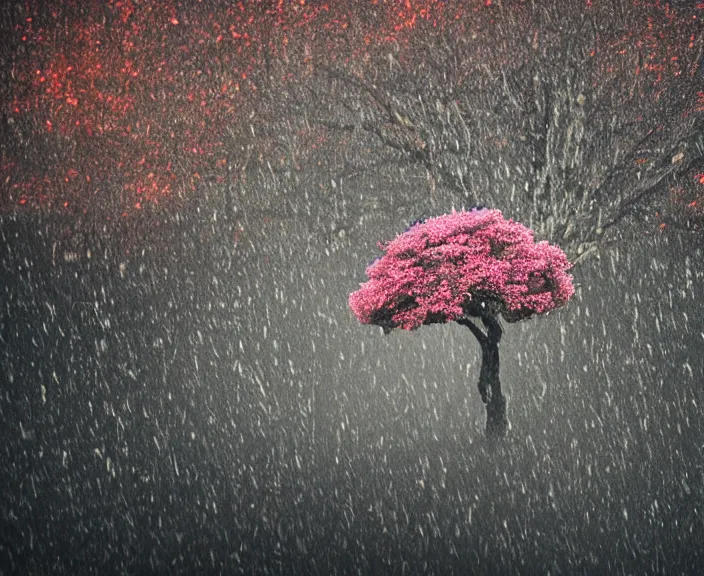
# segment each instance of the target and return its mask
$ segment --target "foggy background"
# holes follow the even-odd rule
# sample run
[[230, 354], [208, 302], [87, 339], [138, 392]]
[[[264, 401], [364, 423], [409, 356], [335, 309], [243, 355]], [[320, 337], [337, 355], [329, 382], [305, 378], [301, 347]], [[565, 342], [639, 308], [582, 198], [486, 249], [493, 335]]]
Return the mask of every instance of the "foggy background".
[[0, 405], [4, 443], [2, 560], [9, 573], [79, 572], [160, 573], [400, 573], [607, 572], [695, 573], [701, 559], [704, 436], [701, 423], [703, 343], [701, 250], [656, 237], [627, 254], [615, 249], [577, 272], [578, 291], [569, 306], [544, 318], [506, 327], [502, 348], [502, 380], [509, 399], [510, 437], [491, 443], [483, 437], [484, 409], [475, 390], [480, 358], [475, 340], [460, 325], [436, 326], [384, 337], [380, 329], [358, 325], [346, 305], [347, 293], [357, 287], [368, 241], [359, 237], [326, 245], [296, 233], [295, 226], [263, 231], [256, 245], [229, 252], [193, 241], [194, 228], [175, 226], [171, 253], [156, 251], [135, 258], [122, 270], [114, 258], [52, 263], [45, 230], [6, 220], [2, 256], [5, 292], [2, 321], [4, 388]]
[[[608, 177], [600, 192], [618, 231], [573, 270], [577, 292], [567, 306], [546, 316], [503, 326], [501, 374], [511, 428], [504, 441], [484, 437], [485, 411], [476, 388], [481, 357], [474, 336], [458, 324], [427, 326], [409, 333], [359, 325], [346, 303], [384, 240], [394, 238], [414, 217], [438, 215], [479, 201], [501, 208], [506, 217], [529, 220], [546, 236], [570, 205], [586, 206], [568, 182], [597, 182], [611, 143], [597, 128], [582, 137], [598, 156], [582, 159], [570, 148], [571, 173], [547, 151], [542, 165], [522, 158], [520, 137], [500, 156], [479, 135], [506, 136], [545, 112], [547, 97], [522, 116], [510, 106], [477, 127], [476, 156], [497, 162], [467, 171], [491, 185], [463, 194], [464, 176], [408, 161], [414, 152], [434, 147], [433, 136], [394, 155], [407, 141], [364, 123], [377, 118], [357, 109], [352, 85], [333, 85], [327, 99], [273, 92], [274, 81], [252, 117], [231, 130], [227, 163], [193, 179], [194, 190], [136, 202], [127, 179], [69, 186], [17, 179], [29, 164], [89, 166], [96, 158], [109, 167], [112, 150], [79, 135], [38, 135], [46, 117], [3, 116], [5, 172], [0, 230], [0, 574], [696, 574], [704, 564], [704, 427], [701, 416], [704, 399], [704, 256], [692, 209], [684, 215], [661, 207], [674, 186], [694, 187], [701, 136], [676, 104], [650, 104], [654, 115], [672, 110], [684, 128], [646, 146], [658, 162], [640, 162], [642, 150], [633, 147], [627, 168]], [[362, 127], [326, 126], [326, 139], [298, 132], [318, 108], [325, 111], [336, 90], [348, 97]], [[577, 236], [562, 235], [574, 258], [595, 246], [597, 213], [592, 209], [575, 216]], [[645, 181], [662, 185], [624, 232], [620, 227], [633, 191]], [[512, 53], [513, 11], [479, 13], [509, 18], [498, 29], [497, 54]], [[555, 91], [554, 109], [567, 118], [578, 93]], [[476, 106], [519, 93], [520, 81], [500, 98], [485, 85]], [[294, 67], [295, 41], [271, 66]], [[603, 98], [632, 88], [630, 76], [619, 86], [605, 85]], [[528, 180], [533, 201], [508, 200]], [[138, 165], [139, 156], [116, 146], [114, 155]], [[397, 67], [382, 53], [390, 76], [378, 80], [394, 84]], [[594, 114], [606, 127], [612, 113], [595, 105]], [[4, 59], [22, 61], [18, 39]], [[2, 15], [24, 27], [19, 8]], [[507, 175], [502, 166], [523, 166], [526, 171]], [[696, 88], [697, 77], [682, 76], [684, 85]], [[383, 129], [409, 128], [408, 118]], [[560, 190], [565, 201], [551, 203]], [[684, 160], [671, 160], [681, 148]]]

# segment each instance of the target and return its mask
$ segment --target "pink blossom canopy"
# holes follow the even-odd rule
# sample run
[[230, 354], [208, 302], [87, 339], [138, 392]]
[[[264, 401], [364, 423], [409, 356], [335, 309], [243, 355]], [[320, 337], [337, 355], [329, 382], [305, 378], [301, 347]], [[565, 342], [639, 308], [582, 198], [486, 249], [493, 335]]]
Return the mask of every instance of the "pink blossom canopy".
[[349, 296], [349, 306], [362, 323], [380, 325], [387, 331], [397, 327], [411, 331], [424, 324], [451, 322], [465, 316], [477, 316], [477, 305], [503, 316], [506, 321], [513, 322], [552, 310], [565, 304], [574, 293], [572, 278], [566, 271], [572, 267], [562, 249], [546, 242], [535, 242], [531, 230], [519, 223], [504, 218], [499, 210], [476, 209], [469, 211], [454, 212], [415, 224], [391, 241], [378, 246], [386, 253], [365, 269], [369, 280]]

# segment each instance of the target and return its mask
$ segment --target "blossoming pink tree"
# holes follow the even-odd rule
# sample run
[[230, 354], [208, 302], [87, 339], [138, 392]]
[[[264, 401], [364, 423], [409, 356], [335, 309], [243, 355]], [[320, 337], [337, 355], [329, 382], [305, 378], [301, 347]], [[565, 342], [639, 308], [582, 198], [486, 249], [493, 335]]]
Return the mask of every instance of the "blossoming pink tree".
[[487, 435], [503, 436], [507, 429], [506, 409], [499, 378], [499, 344], [502, 334], [499, 316], [508, 322], [515, 322], [563, 306], [574, 293], [572, 278], [567, 272], [571, 266], [561, 248], [545, 242], [535, 242], [532, 231], [521, 224], [504, 218], [500, 211], [479, 208], [468, 211], [454, 212], [414, 224], [392, 241], [379, 246], [385, 253], [367, 268], [368, 281], [349, 297], [349, 305], [361, 323], [381, 326], [386, 334], [395, 328], [413, 330], [422, 325], [455, 321], [471, 330], [481, 346], [483, 356], [478, 388], [487, 410]]

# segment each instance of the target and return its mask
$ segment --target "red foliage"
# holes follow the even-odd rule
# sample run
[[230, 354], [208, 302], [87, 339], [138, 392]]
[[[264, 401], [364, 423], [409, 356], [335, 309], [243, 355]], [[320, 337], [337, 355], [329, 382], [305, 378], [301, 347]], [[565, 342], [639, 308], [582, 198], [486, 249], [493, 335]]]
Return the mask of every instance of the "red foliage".
[[395, 239], [382, 247], [386, 253], [367, 268], [368, 281], [349, 297], [349, 306], [362, 323], [379, 325], [388, 330], [397, 327], [411, 331], [424, 324], [449, 322], [468, 315], [479, 305], [489, 307], [492, 312], [501, 314], [510, 323], [565, 305], [574, 292], [571, 276], [566, 272], [571, 266], [562, 250], [545, 242], [534, 243], [532, 231], [520, 224], [504, 218], [499, 210], [476, 209], [471, 211], [454, 212], [414, 225]]

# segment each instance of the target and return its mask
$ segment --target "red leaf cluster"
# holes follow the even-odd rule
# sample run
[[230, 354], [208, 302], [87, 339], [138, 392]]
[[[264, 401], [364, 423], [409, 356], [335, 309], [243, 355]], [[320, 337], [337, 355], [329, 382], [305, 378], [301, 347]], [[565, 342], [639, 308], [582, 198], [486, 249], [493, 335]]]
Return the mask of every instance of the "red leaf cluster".
[[572, 278], [567, 272], [571, 266], [561, 248], [545, 242], [535, 242], [531, 230], [519, 223], [505, 219], [499, 210], [473, 209], [444, 215], [416, 224], [382, 247], [386, 253], [367, 268], [368, 281], [349, 297], [349, 305], [361, 323], [381, 325], [387, 331], [394, 328], [413, 330], [424, 324], [451, 322], [465, 316], [476, 316], [477, 306], [487, 307], [510, 323], [563, 306], [574, 293]]

